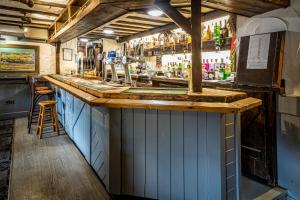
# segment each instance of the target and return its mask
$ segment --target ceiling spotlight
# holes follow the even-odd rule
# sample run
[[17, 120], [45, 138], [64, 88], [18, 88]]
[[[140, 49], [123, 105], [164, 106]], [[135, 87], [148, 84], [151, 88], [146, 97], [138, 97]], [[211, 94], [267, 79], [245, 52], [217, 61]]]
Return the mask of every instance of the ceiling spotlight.
[[80, 41], [85, 43], [89, 41], [87, 38], [80, 38]]
[[157, 17], [162, 15], [164, 13], [160, 10], [155, 9], [153, 10], [148, 11], [148, 14], [151, 16]]
[[104, 29], [103, 31], [105, 34], [109, 34], [110, 35], [114, 33], [114, 31], [110, 29]]
[[24, 32], [28, 32], [28, 28], [26, 27], [24, 27], [23, 30]]

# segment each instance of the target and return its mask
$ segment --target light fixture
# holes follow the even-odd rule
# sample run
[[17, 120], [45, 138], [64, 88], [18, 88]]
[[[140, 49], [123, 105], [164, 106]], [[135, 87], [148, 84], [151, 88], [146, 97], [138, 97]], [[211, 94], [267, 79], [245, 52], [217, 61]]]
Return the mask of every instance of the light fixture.
[[150, 16], [152, 16], [157, 17], [162, 15], [164, 13], [162, 11], [157, 9], [154, 9], [147, 12]]
[[28, 28], [26, 27], [24, 27], [23, 30], [24, 32], [28, 32]]
[[105, 29], [102, 31], [106, 34], [109, 34], [110, 35], [114, 33], [115, 32], [111, 29]]
[[80, 38], [80, 41], [85, 43], [89, 41], [87, 38]]

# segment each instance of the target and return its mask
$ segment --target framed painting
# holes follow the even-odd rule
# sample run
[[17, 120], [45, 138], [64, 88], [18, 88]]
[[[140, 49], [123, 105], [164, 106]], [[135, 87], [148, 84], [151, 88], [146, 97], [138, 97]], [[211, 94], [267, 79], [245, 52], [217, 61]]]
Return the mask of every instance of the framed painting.
[[68, 61], [72, 61], [73, 54], [73, 50], [68, 48], [63, 48], [63, 60]]
[[0, 44], [0, 75], [34, 75], [39, 74], [39, 46], [20, 45], [4, 44]]

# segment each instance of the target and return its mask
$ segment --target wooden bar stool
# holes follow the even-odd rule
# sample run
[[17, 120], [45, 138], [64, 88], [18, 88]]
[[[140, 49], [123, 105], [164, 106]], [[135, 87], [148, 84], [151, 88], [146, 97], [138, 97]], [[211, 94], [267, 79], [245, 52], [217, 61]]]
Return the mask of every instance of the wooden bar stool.
[[[56, 111], [56, 101], [50, 100], [44, 100], [46, 101], [41, 101], [37, 104], [40, 106], [40, 110], [39, 114], [37, 130], [37, 135], [39, 135], [40, 140], [42, 137], [44, 127], [45, 128], [50, 127], [52, 126], [54, 131], [57, 132], [58, 135], [60, 135]], [[49, 115], [51, 119], [51, 123], [49, 125], [45, 126], [45, 120], [47, 115]]]
[[47, 96], [47, 100], [51, 100], [53, 97], [53, 90], [50, 89], [46, 87], [38, 87], [34, 90], [34, 94], [32, 98], [31, 106], [29, 115], [28, 126], [28, 133], [31, 133], [31, 126], [33, 119], [36, 106], [39, 101], [43, 96]]
[[[28, 118], [28, 133], [31, 133], [31, 125], [33, 121], [34, 118], [38, 116], [37, 103], [43, 96], [47, 96], [46, 100], [51, 100], [53, 95], [53, 92], [50, 92], [49, 83], [47, 80], [42, 77], [32, 77], [29, 82], [30, 84], [31, 97], [30, 108]], [[48, 91], [46, 92], [38, 92], [40, 91]], [[45, 100], [45, 98], [42, 99]]]

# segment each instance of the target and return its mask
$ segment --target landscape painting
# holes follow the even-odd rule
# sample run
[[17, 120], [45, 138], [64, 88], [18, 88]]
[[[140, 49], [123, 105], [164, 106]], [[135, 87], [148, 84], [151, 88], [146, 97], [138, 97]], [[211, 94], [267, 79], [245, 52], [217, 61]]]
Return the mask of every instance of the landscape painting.
[[39, 48], [38, 46], [16, 45], [0, 45], [0, 74], [20, 74], [24, 75], [33, 74], [37, 74], [39, 70]]

